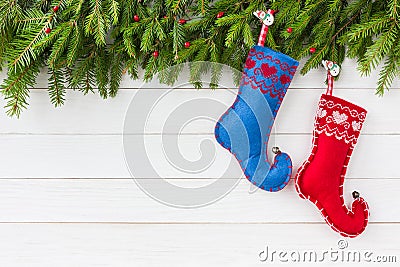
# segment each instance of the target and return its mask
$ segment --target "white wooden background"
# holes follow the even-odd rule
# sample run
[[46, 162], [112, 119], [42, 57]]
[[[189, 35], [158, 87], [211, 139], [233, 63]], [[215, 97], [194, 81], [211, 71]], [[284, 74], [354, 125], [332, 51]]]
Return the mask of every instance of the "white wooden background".
[[[336, 247], [341, 237], [326, 225], [314, 207], [299, 198], [295, 192], [293, 180], [279, 193], [258, 192], [250, 195], [248, 182], [244, 180], [227, 196], [213, 205], [197, 209], [179, 209], [165, 206], [148, 197], [133, 182], [125, 165], [122, 144], [123, 121], [127, 107], [141, 82], [132, 81], [125, 77], [117, 98], [103, 100], [97, 95], [82, 96], [80, 92], [68, 90], [66, 105], [58, 109], [52, 108], [46, 90], [46, 78], [43, 74], [36, 87], [31, 90], [30, 106], [19, 119], [5, 117], [4, 110], [0, 113], [0, 266], [245, 266], [268, 265], [259, 261], [258, 255], [267, 244], [271, 249], [304, 250], [325, 250]], [[370, 249], [377, 255], [396, 255], [400, 262], [400, 176], [398, 152], [400, 148], [400, 81], [396, 80], [391, 91], [382, 98], [375, 96], [376, 74], [368, 78], [359, 78], [354, 62], [348, 60], [344, 64], [340, 81], [336, 83], [334, 94], [359, 104], [368, 110], [367, 120], [351, 161], [345, 185], [346, 202], [351, 203], [351, 191], [358, 190], [369, 203], [371, 210], [370, 224], [360, 237], [348, 240], [350, 249]], [[288, 92], [277, 118], [275, 141], [283, 150], [291, 155], [295, 167], [302, 163], [310, 152], [312, 126], [316, 106], [320, 95], [325, 90], [323, 69], [304, 76], [296, 76]], [[180, 145], [184, 155], [193, 159], [200, 157], [199, 140], [206, 138], [213, 140], [213, 122], [197, 122], [186, 129], [182, 136]], [[200, 97], [210, 97], [229, 105], [236, 96], [225, 90], [208, 90], [180, 89], [174, 91], [171, 102], [160, 108], [161, 112], [183, 101]], [[169, 168], [160, 158], [161, 174], [176, 183], [194, 186], [219, 176], [218, 167], [193, 177], [185, 176]], [[160, 121], [154, 119], [149, 121], [149, 139], [155, 138], [150, 153], [157, 155], [159, 147]], [[215, 143], [218, 157], [224, 162], [230, 161], [230, 154]], [[215, 120], [222, 114], [215, 114]], [[235, 172], [240, 175], [239, 166]]]

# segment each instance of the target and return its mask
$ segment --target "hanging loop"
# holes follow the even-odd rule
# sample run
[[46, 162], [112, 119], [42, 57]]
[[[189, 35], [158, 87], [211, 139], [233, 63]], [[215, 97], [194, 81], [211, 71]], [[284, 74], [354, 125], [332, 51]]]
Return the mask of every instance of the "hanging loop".
[[267, 12], [258, 10], [252, 13], [262, 22], [262, 27], [260, 33], [258, 41], [258, 45], [260, 46], [264, 46], [267, 34], [270, 26], [274, 23], [275, 19], [275, 15], [278, 11], [270, 9]]
[[326, 93], [326, 94], [331, 95], [332, 95], [333, 89], [333, 84], [334, 80], [332, 75], [331, 74], [329, 70], [328, 69], [327, 75], [327, 79], [328, 87]]
[[331, 95], [332, 95], [333, 89], [334, 77], [338, 76], [340, 72], [341, 68], [340, 67], [337, 63], [331, 61], [325, 60], [324, 61], [323, 59], [322, 64], [327, 71], [327, 79], [328, 87], [326, 93], [326, 94]]

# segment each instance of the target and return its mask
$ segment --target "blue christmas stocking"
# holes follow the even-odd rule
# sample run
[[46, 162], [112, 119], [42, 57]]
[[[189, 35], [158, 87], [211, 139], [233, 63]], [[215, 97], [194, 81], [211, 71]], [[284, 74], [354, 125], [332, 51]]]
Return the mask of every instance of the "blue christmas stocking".
[[219, 120], [215, 128], [215, 135], [219, 144], [231, 152], [237, 159], [247, 179], [259, 188], [270, 191], [278, 191], [285, 187], [290, 178], [292, 170], [292, 163], [290, 157], [285, 153], [280, 152], [277, 148], [272, 149], [276, 153], [273, 164], [269, 162], [267, 152], [270, 133], [277, 113], [298, 66], [298, 62], [286, 55], [262, 46], [253, 46], [250, 50], [245, 66], [237, 97], [234, 103]]

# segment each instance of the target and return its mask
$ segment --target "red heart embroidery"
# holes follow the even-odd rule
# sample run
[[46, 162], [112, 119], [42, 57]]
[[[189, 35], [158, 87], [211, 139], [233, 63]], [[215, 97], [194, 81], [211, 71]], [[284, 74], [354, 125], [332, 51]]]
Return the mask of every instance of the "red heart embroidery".
[[245, 67], [249, 69], [253, 68], [256, 64], [256, 62], [250, 58], [249, 57], [246, 61]]
[[284, 74], [280, 77], [280, 81], [283, 85], [284, 84], [290, 83], [291, 79], [290, 77]]
[[263, 64], [262, 63], [261, 68], [262, 72], [265, 77], [269, 77], [277, 73], [277, 69], [274, 66], [270, 67], [267, 63]]

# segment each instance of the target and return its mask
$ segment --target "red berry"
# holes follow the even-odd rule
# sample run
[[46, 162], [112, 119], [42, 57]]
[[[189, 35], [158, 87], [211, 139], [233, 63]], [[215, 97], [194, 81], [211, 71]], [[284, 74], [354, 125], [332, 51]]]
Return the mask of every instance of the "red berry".
[[293, 30], [290, 26], [288, 29], [287, 27], [287, 32], [290, 33], [292, 33]]
[[188, 48], [192, 45], [191, 44], [190, 42], [185, 42], [184, 46], [186, 47], [184, 48]]
[[58, 5], [53, 7], [53, 11], [56, 12], [59, 10], [59, 6]]
[[159, 56], [159, 52], [158, 51], [154, 51], [153, 53], [153, 57], [157, 58]]
[[45, 31], [46, 34], [49, 34], [52, 30], [50, 28], [46, 28]]
[[179, 19], [178, 23], [182, 25], [186, 23], [186, 20], [184, 19]]
[[140, 20], [140, 19], [138, 15], [134, 15], [134, 17], [133, 17], [135, 22], [139, 22]]
[[169, 17], [165, 15], [163, 18], [166, 19]]
[[219, 18], [223, 17], [225, 13], [222, 11], [220, 13], [219, 11], [216, 17]]
[[309, 53], [315, 53], [316, 52], [316, 48], [312, 47], [312, 49], [311, 47], [309, 51], [311, 52]]

